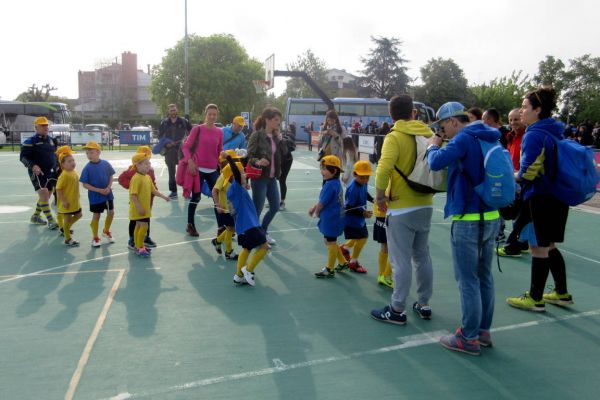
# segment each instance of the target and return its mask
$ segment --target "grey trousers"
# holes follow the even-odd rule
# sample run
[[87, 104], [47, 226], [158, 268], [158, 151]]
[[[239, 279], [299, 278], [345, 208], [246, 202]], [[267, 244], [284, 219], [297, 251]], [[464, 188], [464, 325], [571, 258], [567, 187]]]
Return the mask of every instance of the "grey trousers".
[[428, 305], [432, 295], [433, 281], [433, 272], [431, 258], [429, 252], [428, 240], [433, 210], [432, 208], [423, 208], [404, 214], [388, 217], [387, 232], [388, 254], [394, 277], [394, 289], [391, 299], [391, 304], [396, 311], [404, 311], [406, 307], [406, 299], [409, 294], [412, 278], [412, 268], [414, 264], [417, 288], [417, 301], [422, 305]]

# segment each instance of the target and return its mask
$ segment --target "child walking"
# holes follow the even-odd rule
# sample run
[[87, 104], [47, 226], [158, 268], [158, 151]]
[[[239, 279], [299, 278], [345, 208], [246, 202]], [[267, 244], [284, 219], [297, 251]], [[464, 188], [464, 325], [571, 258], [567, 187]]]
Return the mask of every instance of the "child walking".
[[[366, 205], [367, 201], [373, 202], [373, 198], [368, 192], [368, 184], [372, 171], [371, 165], [368, 161], [360, 160], [355, 163], [353, 170], [354, 179], [347, 189], [345, 196], [345, 220], [344, 235], [347, 242], [340, 246], [340, 250], [348, 262], [339, 266], [338, 271], [343, 271], [347, 268], [356, 273], [366, 273], [367, 271], [358, 261], [361, 252], [368, 239], [368, 230], [366, 225], [365, 218], [369, 218], [373, 215], [371, 211], [366, 210]], [[349, 248], [353, 248], [350, 256]]]
[[336, 258], [341, 265], [347, 264], [338, 248], [337, 241], [337, 237], [342, 234], [344, 227], [344, 216], [342, 211], [343, 205], [343, 191], [339, 176], [342, 172], [340, 159], [336, 156], [330, 155], [322, 158], [320, 164], [320, 172], [323, 178], [324, 183], [319, 196], [319, 201], [309, 209], [308, 214], [312, 217], [319, 217], [318, 227], [324, 238], [324, 243], [328, 251], [327, 265], [314, 275], [318, 278], [331, 278], [335, 277], [335, 271], [334, 269]]
[[[226, 197], [234, 217], [235, 229], [238, 236], [238, 243], [242, 248], [237, 260], [237, 270], [233, 278], [234, 283], [238, 285], [246, 283], [254, 287], [255, 283], [255, 270], [257, 266], [264, 257], [268, 249], [266, 235], [260, 224], [256, 210], [253, 202], [245, 187], [247, 184], [247, 179], [258, 179], [262, 171], [259, 169], [251, 174], [246, 175], [242, 170], [243, 168], [241, 163], [237, 162], [229, 155], [223, 152], [222, 155], [226, 158], [232, 174], [233, 174], [234, 180], [228, 188]], [[256, 249], [247, 265], [245, 265], [253, 249]]]
[[393, 288], [393, 282], [390, 262], [388, 255], [386, 224], [386, 213], [380, 209], [375, 202], [373, 208], [373, 213], [376, 219], [374, 223], [373, 232], [373, 240], [380, 244], [380, 250], [378, 256], [378, 272], [377, 283], [386, 287]]
[[[212, 194], [215, 205], [215, 209], [217, 216], [217, 222], [220, 232], [218, 236], [211, 241], [211, 242], [218, 254], [222, 254], [222, 244], [225, 243], [225, 258], [229, 260], [238, 260], [238, 255], [234, 253], [232, 245], [232, 238], [235, 231], [235, 222], [227, 206], [227, 192], [233, 180], [233, 175], [230, 164], [227, 164], [222, 168], [221, 173], [212, 190]], [[230, 157], [235, 160], [237, 157]], [[233, 150], [226, 150], [228, 152]]]
[[82, 217], [80, 202], [79, 185], [79, 177], [75, 170], [76, 164], [72, 151], [66, 149], [59, 154], [59, 163], [62, 171], [57, 181], [56, 187], [57, 203], [57, 210], [62, 216], [64, 236], [64, 245], [72, 247], [79, 246], [79, 242], [75, 240], [71, 237], [71, 226]]
[[129, 218], [136, 223], [134, 230], [134, 244], [136, 248], [136, 255], [146, 258], [150, 256], [150, 253], [144, 245], [144, 239], [146, 236], [151, 215], [151, 199], [152, 195], [158, 196], [168, 202], [170, 199], [157, 190], [148, 174], [150, 167], [150, 155], [143, 153], [137, 153], [132, 157], [132, 161], [136, 169], [136, 173], [131, 179], [129, 190], [130, 203]]
[[[131, 165], [128, 169], [124, 171], [119, 175], [118, 180], [119, 184], [125, 189], [129, 190], [131, 178], [136, 174], [136, 170], [135, 165]], [[136, 249], [134, 241], [134, 232], [136, 224], [135, 220], [130, 220], [128, 230], [129, 237], [128, 248], [135, 251]], [[144, 246], [148, 249], [157, 247], [157, 243], [151, 239], [150, 232], [150, 222], [148, 222], [148, 228], [144, 242]], [[152, 152], [149, 146], [139, 146], [136, 151], [136, 153], [142, 153], [151, 156]], [[156, 186], [156, 180], [153, 168], [150, 165], [147, 175], [149, 175], [155, 188]]]
[[102, 235], [110, 243], [115, 243], [110, 229], [114, 216], [114, 197], [111, 189], [115, 172], [110, 163], [105, 160], [100, 159], [101, 148], [97, 142], [93, 141], [89, 141], [84, 147], [87, 157], [89, 161], [82, 171], [80, 180], [84, 188], [88, 190], [88, 197], [90, 206], [90, 210], [93, 214], [92, 220], [90, 224], [92, 233], [92, 238], [91, 247], [98, 247], [102, 244], [99, 235], [99, 222], [102, 213], [106, 210], [107, 214], [105, 221]]

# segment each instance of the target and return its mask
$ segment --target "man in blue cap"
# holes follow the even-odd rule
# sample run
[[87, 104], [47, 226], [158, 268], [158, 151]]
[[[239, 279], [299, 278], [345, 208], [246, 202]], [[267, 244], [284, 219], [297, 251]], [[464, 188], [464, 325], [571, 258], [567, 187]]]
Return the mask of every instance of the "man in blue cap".
[[173, 199], [177, 199], [176, 169], [179, 159], [179, 149], [185, 136], [190, 131], [192, 127], [188, 120], [178, 116], [178, 111], [175, 104], [168, 104], [169, 116], [161, 121], [159, 129], [159, 144], [161, 140], [166, 150], [164, 154], [169, 176], [169, 189], [170, 191], [169, 198]]
[[452, 218], [451, 243], [454, 270], [460, 293], [462, 314], [462, 324], [455, 333], [440, 338], [440, 344], [445, 348], [473, 355], [480, 355], [480, 346], [488, 347], [492, 345], [490, 334], [494, 308], [494, 284], [491, 268], [495, 238], [498, 231], [499, 217], [498, 210], [485, 204], [474, 191], [474, 187], [484, 180], [483, 156], [478, 139], [488, 142], [498, 142], [500, 135], [499, 131], [486, 125], [481, 121], [470, 122], [468, 115], [463, 105], [457, 102], [448, 102], [441, 106], [437, 113], [437, 123], [445, 137], [449, 139], [448, 144], [442, 148], [442, 135], [431, 136], [428, 160], [431, 169], [435, 171], [448, 167], [448, 180], [447, 199], [443, 216]]

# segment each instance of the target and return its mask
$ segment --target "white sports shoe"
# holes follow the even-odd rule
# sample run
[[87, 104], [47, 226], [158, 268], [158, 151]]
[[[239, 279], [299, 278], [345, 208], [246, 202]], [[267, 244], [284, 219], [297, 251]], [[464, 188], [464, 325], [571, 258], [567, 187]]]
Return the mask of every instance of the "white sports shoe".
[[233, 277], [233, 282], [238, 285], [241, 285], [247, 283], [246, 279], [243, 277], [239, 277], [236, 272]]
[[106, 231], [102, 233], [102, 235], [105, 239], [106, 238], [109, 243], [115, 243], [115, 241], [113, 237], [111, 232], [110, 231], [106, 232]]
[[271, 236], [267, 234], [266, 237], [267, 241], [269, 245], [274, 245], [276, 244], [276, 240], [271, 237]]
[[254, 273], [248, 271], [246, 266], [245, 265], [242, 269], [242, 272], [247, 283], [252, 286], [256, 286], [255, 285]]
[[101, 246], [101, 242], [100, 238], [94, 238], [91, 243], [91, 246], [94, 247], [99, 247]]

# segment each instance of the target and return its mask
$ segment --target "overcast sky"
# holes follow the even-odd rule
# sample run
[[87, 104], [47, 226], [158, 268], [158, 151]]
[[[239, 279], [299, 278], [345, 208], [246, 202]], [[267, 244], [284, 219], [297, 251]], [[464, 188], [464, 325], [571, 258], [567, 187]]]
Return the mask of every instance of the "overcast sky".
[[[274, 52], [276, 59], [276, 69], [284, 69], [285, 65], [309, 48], [331, 68], [343, 69], [356, 74], [363, 68], [359, 58], [366, 55], [372, 45], [370, 36], [396, 37], [402, 41], [402, 56], [409, 60], [409, 77], [419, 77], [419, 68], [433, 57], [451, 58], [463, 69], [470, 84], [483, 82], [521, 70], [531, 75], [536, 72], [538, 62], [549, 53], [565, 61], [585, 54], [600, 55], [600, 36], [598, 22], [600, 3], [589, 0], [514, 0], [482, 1], [456, 0], [386, 1], [382, 0], [278, 1], [252, 0], [188, 0], [188, 32], [203, 36], [219, 33], [231, 33], [254, 59], [262, 61]], [[139, 67], [146, 70], [146, 64], [159, 64], [166, 51], [184, 36], [184, 0], [11, 0], [2, 2], [0, 24], [1, 39], [0, 82], [0, 100], [12, 100], [34, 82], [39, 86], [49, 83], [58, 89], [52, 94], [74, 98], [78, 97], [77, 70], [93, 70], [100, 62], [113, 59], [125, 51], [137, 52]], [[276, 78], [275, 92], [285, 89], [285, 78]]]

